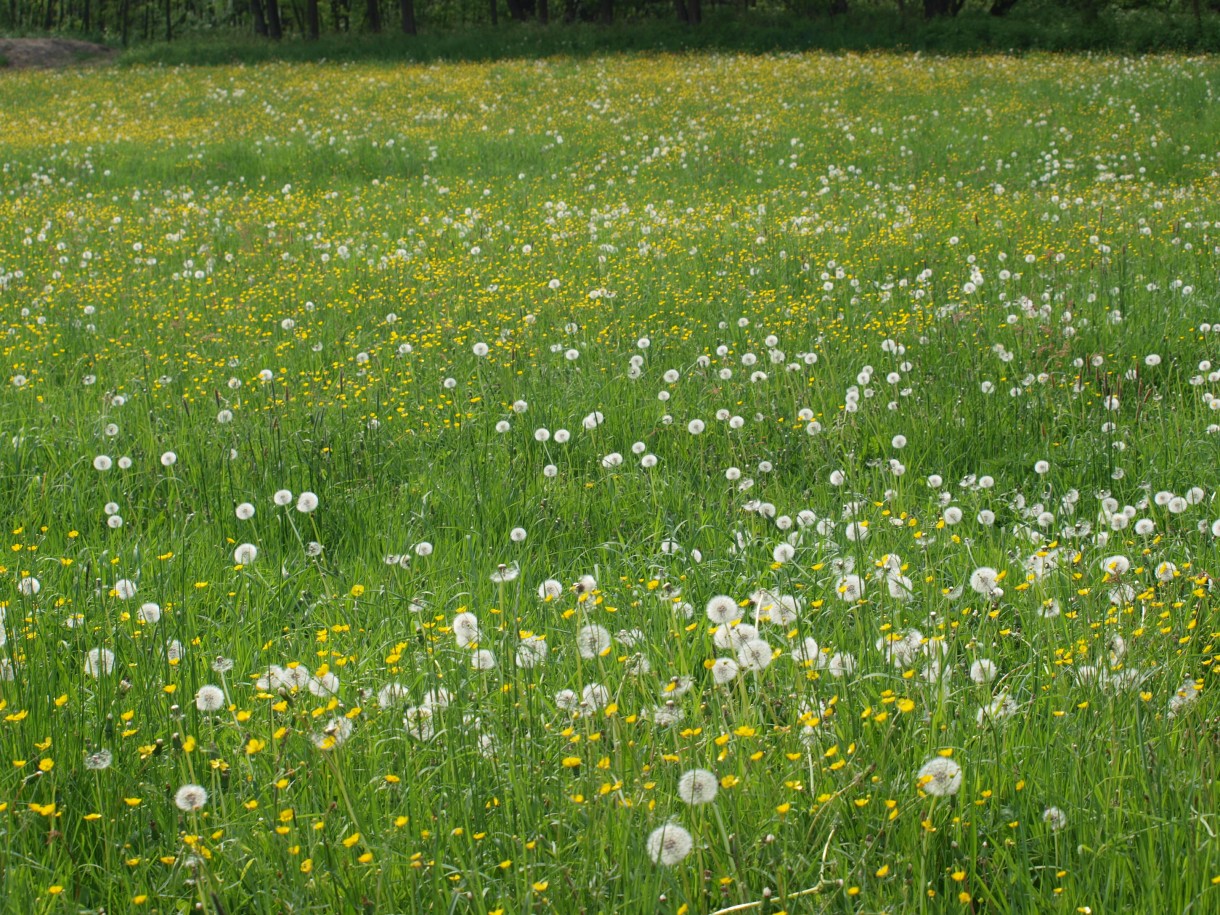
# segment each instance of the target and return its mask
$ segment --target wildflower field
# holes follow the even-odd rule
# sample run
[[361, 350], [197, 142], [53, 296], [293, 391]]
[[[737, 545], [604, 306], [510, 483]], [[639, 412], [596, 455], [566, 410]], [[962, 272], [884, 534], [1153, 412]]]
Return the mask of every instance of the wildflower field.
[[219, 913], [1220, 912], [1220, 734], [1213, 685], [1220, 635], [1211, 575], [1220, 575], [1220, 63], [1202, 58], [876, 56], [652, 56], [432, 65], [285, 64], [14, 73], [0, 80], [0, 775], [0, 873], [5, 911]]

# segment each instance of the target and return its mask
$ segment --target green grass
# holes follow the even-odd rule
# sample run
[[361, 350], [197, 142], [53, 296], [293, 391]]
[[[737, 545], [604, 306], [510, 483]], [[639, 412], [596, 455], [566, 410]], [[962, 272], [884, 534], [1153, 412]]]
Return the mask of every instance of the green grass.
[[[278, 63], [11, 74], [0, 85], [7, 129], [0, 141], [0, 509], [8, 534], [0, 570], [0, 873], [8, 906], [35, 912], [707, 912], [742, 904], [757, 912], [1204, 912], [1219, 904], [1214, 686], [1217, 454], [1217, 67], [1210, 58], [638, 54], [530, 61]], [[692, 835], [683, 860], [658, 865], [648, 838], [671, 819]], [[690, 769], [708, 769], [720, 787], [711, 804], [687, 806], [678, 785]], [[716, 682], [752, 624], [759, 670]], [[917, 773], [944, 756], [961, 768], [944, 796]], [[741, 621], [715, 625], [704, 609], [719, 594], [737, 601]], [[192, 783], [208, 792], [201, 810], [180, 810], [175, 794]]]

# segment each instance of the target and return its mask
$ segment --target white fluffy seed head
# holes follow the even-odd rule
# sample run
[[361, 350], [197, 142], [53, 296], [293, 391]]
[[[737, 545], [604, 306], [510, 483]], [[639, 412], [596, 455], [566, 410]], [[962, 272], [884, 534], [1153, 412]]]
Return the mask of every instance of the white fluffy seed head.
[[221, 688], [211, 684], [200, 687], [195, 698], [195, 703], [198, 710], [205, 713], [216, 712], [225, 706], [225, 697]]
[[950, 796], [957, 793], [961, 786], [963, 780], [961, 767], [951, 758], [936, 756], [926, 762], [917, 772], [917, 786], [927, 794], [934, 796]]
[[672, 822], [668, 822], [655, 830], [649, 835], [646, 844], [648, 854], [655, 863], [665, 866], [672, 866], [678, 864], [689, 855], [694, 845], [692, 836], [684, 827]]
[[741, 617], [741, 612], [736, 601], [731, 597], [724, 595], [718, 595], [709, 600], [705, 609], [708, 620], [717, 625], [723, 625]]
[[208, 796], [206, 789], [199, 785], [193, 784], [186, 784], [179, 788], [175, 795], [175, 805], [183, 812], [193, 813], [203, 808], [207, 804]]
[[710, 803], [715, 800], [719, 787], [717, 778], [711, 771], [704, 769], [691, 769], [680, 776], [677, 789], [679, 797], [686, 804], [694, 806]]

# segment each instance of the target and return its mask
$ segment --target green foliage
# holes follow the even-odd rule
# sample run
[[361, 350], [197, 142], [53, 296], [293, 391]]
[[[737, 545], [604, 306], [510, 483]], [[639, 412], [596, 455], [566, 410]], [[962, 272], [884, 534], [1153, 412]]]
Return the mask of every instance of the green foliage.
[[[77, 15], [58, 20], [54, 31], [117, 45], [128, 42], [132, 61], [204, 63], [269, 60], [480, 60], [643, 51], [717, 50], [756, 53], [811, 50], [848, 51], [889, 49], [952, 53], [1019, 52], [1032, 50], [1138, 52], [1220, 50], [1220, 18], [1210, 6], [1162, 2], [1092, 2], [1088, 0], [1017, 0], [1004, 15], [992, 15], [995, 2], [970, 2], [958, 14], [924, 18], [924, 7], [908, 0], [901, 6], [876, 0], [852, 5], [835, 15], [835, 0], [791, 0], [759, 6], [707, 5], [698, 27], [678, 22], [672, 2], [619, 2], [613, 25], [598, 23], [601, 0], [585, 0], [568, 8], [551, 0], [550, 25], [539, 24], [536, 0], [521, 0], [526, 21], [518, 22], [502, 7], [493, 26], [485, 0], [415, 0], [422, 36], [405, 36], [397, 31], [397, 5], [381, 9], [382, 32], [371, 34], [363, 0], [329, 4], [319, 6], [323, 40], [310, 42], [304, 37], [300, 7], [289, 4], [283, 10], [285, 40], [276, 43], [255, 35], [252, 7], [247, 1], [229, 5], [189, 4], [172, 16], [172, 41], [166, 42], [162, 6], [150, 4], [128, 15], [126, 31], [117, 18], [119, 4], [104, 6], [105, 18], [86, 27]], [[0, 4], [0, 34], [33, 35], [44, 31], [45, 21], [33, 7], [6, 24], [9, 9]]]
[[1201, 30], [1190, 16], [1162, 12], [1130, 11], [1107, 13], [1091, 23], [1069, 14], [1056, 18], [1015, 13], [1003, 19], [976, 12], [927, 22], [884, 12], [856, 13], [824, 19], [757, 14], [745, 19], [730, 13], [710, 15], [697, 30], [667, 20], [619, 23], [609, 27], [588, 24], [540, 26], [536, 24], [505, 23], [497, 27], [471, 25], [457, 29], [426, 29], [422, 35], [327, 35], [314, 43], [295, 37], [273, 44], [251, 35], [193, 36], [174, 41], [142, 45], [124, 52], [122, 62], [209, 65], [240, 62], [334, 60], [369, 61], [504, 60], [560, 56], [583, 57], [613, 53], [726, 51], [756, 54], [816, 50], [855, 52], [874, 50], [909, 50], [944, 54], [1097, 51], [1140, 53], [1177, 50], [1220, 51], [1220, 18], [1208, 17]]

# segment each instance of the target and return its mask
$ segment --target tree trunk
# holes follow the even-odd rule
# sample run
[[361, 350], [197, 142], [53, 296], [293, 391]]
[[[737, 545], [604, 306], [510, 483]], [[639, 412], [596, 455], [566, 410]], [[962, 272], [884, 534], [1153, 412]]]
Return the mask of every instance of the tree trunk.
[[168, 42], [172, 41], [173, 36], [172, 23], [172, 0], [165, 0], [164, 4], [165, 16], [165, 40]]
[[83, 0], [82, 13], [82, 31], [87, 35], [90, 31], [91, 26], [90, 17], [90, 0]]
[[832, 16], [843, 15], [847, 14], [849, 10], [848, 4], [848, 0], [832, 0], [830, 7], [830, 13]]
[[498, 0], [490, 0], [490, 6], [491, 24], [494, 26], [498, 25]]
[[994, 0], [989, 11], [991, 16], [1000, 17], [1005, 16], [1019, 0]]
[[689, 21], [691, 25], [699, 25], [702, 21], [702, 0], [688, 0]]
[[282, 39], [283, 35], [283, 30], [278, 0], [266, 0], [266, 10], [268, 30], [268, 34], [271, 39], [277, 41]]
[[678, 21], [684, 24], [690, 24], [690, 17], [685, 0], [675, 0], [675, 10]]
[[513, 20], [524, 22], [526, 18], [525, 8], [521, 0], [507, 0], [510, 16]]
[[414, 0], [400, 0], [401, 27], [404, 34], [413, 35], [417, 34], [415, 14]]
[[308, 38], [312, 40], [317, 40], [320, 36], [320, 25], [319, 0], [306, 0], [306, 30]]
[[369, 30], [374, 33], [380, 33], [382, 28], [379, 4], [379, 0], [367, 0], [366, 5], [366, 25]]
[[547, 24], [549, 20], [549, 9], [548, 0], [537, 0], [537, 18], [540, 24]]
[[614, 9], [613, 0], [600, 0], [599, 7], [599, 19], [602, 24], [609, 25], [613, 23], [614, 13]]
[[[295, 21], [297, 32], [303, 35], [307, 33], [307, 25], [299, 3], [293, 0], [291, 7], [292, 14]], [[310, 1], [306, 0], [307, 4]]]
[[941, 17], [948, 15], [949, 11], [949, 0], [924, 0], [924, 12], [925, 18], [929, 19]]
[[268, 37], [268, 28], [262, 3], [262, 0], [251, 0], [251, 7], [253, 19], [254, 29], [257, 36]]

